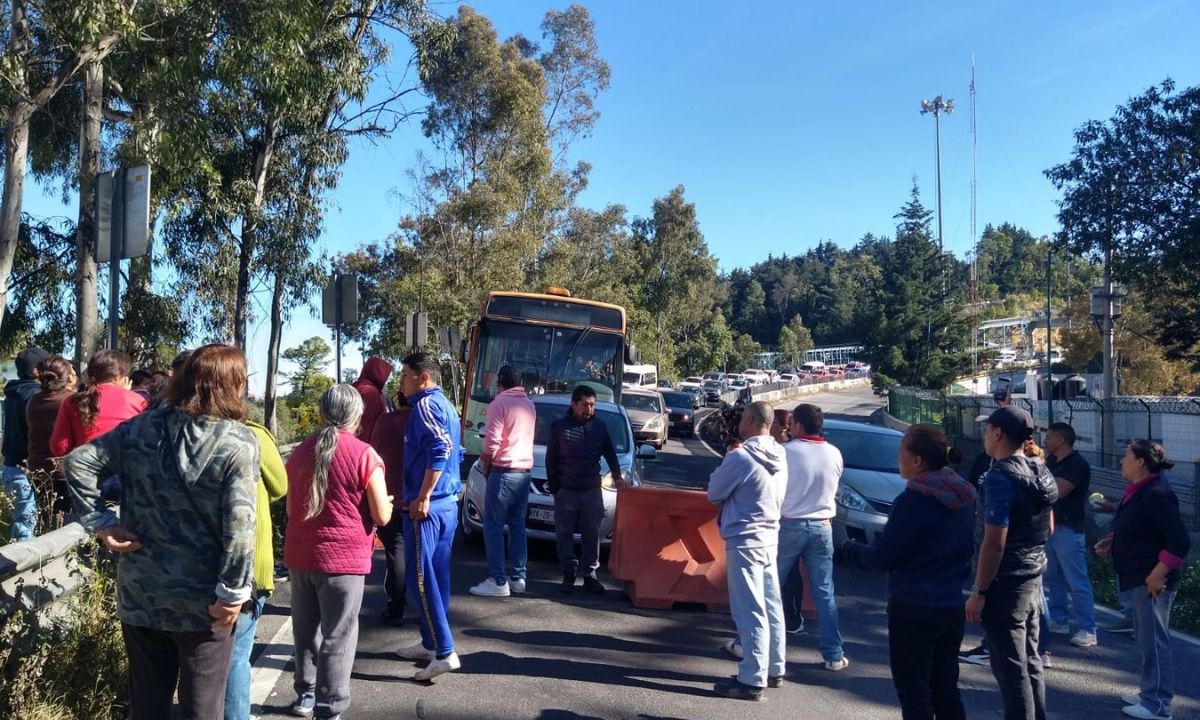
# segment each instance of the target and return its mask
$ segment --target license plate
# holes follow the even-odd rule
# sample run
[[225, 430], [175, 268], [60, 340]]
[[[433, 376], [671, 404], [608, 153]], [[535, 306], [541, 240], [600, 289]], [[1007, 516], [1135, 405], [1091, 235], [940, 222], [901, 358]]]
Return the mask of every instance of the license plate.
[[532, 520], [552, 525], [555, 521], [555, 513], [553, 508], [531, 506], [528, 510], [528, 518]]

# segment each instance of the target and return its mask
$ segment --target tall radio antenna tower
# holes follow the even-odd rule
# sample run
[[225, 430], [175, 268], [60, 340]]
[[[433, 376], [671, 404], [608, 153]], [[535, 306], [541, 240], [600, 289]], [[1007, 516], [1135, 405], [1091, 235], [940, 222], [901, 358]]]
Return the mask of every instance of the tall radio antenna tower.
[[978, 318], [978, 262], [979, 240], [977, 232], [976, 202], [977, 198], [977, 153], [976, 108], [975, 59], [974, 52], [972, 58], [970, 92], [970, 123], [972, 142], [972, 172], [970, 192], [970, 229], [972, 241], [972, 249], [970, 287], [970, 300], [972, 311], [972, 365], [973, 375], [978, 373], [978, 364], [979, 327]]

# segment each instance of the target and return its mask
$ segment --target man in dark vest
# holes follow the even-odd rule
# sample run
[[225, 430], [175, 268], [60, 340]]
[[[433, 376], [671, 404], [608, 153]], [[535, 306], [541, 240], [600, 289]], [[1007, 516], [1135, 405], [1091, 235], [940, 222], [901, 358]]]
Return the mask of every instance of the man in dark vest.
[[990, 649], [990, 663], [1001, 692], [1005, 720], [1046, 720], [1046, 711], [1042, 661], [1038, 651], [1039, 628], [1042, 600], [1042, 575], [1046, 567], [1045, 545], [1050, 533], [1052, 507], [1059, 494], [1054, 478], [1041, 460], [1025, 456], [1022, 445], [1033, 436], [1033, 420], [1026, 411], [1011, 406], [999, 408], [988, 417], [983, 439], [985, 451], [995, 461], [981, 480], [984, 533], [978, 552], [975, 584], [966, 603], [967, 621], [981, 623]]

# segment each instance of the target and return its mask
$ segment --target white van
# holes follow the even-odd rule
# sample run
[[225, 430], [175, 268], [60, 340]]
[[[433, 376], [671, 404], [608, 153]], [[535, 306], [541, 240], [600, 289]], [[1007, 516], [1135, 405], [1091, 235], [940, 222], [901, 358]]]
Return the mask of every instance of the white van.
[[801, 365], [800, 370], [801, 372], [809, 374], [822, 374], [826, 369], [826, 364], [821, 361], [810, 361]]
[[629, 387], [647, 387], [656, 388], [658, 383], [657, 366], [650, 364], [630, 364], [624, 366], [622, 380], [623, 385]]

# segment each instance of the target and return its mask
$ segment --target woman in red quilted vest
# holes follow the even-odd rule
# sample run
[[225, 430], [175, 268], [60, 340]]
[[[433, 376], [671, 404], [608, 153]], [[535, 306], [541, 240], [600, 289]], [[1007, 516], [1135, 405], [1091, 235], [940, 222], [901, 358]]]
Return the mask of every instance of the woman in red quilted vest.
[[332, 386], [321, 397], [319, 405], [322, 429], [299, 445], [288, 460], [288, 523], [285, 537], [284, 562], [290, 573], [295, 664], [294, 684], [298, 697], [292, 708], [293, 714], [338, 720], [348, 706], [351, 671], [358, 638], [358, 619], [366, 575], [370, 573], [375, 527], [387, 525], [392, 515], [392, 498], [387, 494], [383, 461], [368, 444], [354, 437], [364, 411], [359, 391], [346, 383]]

